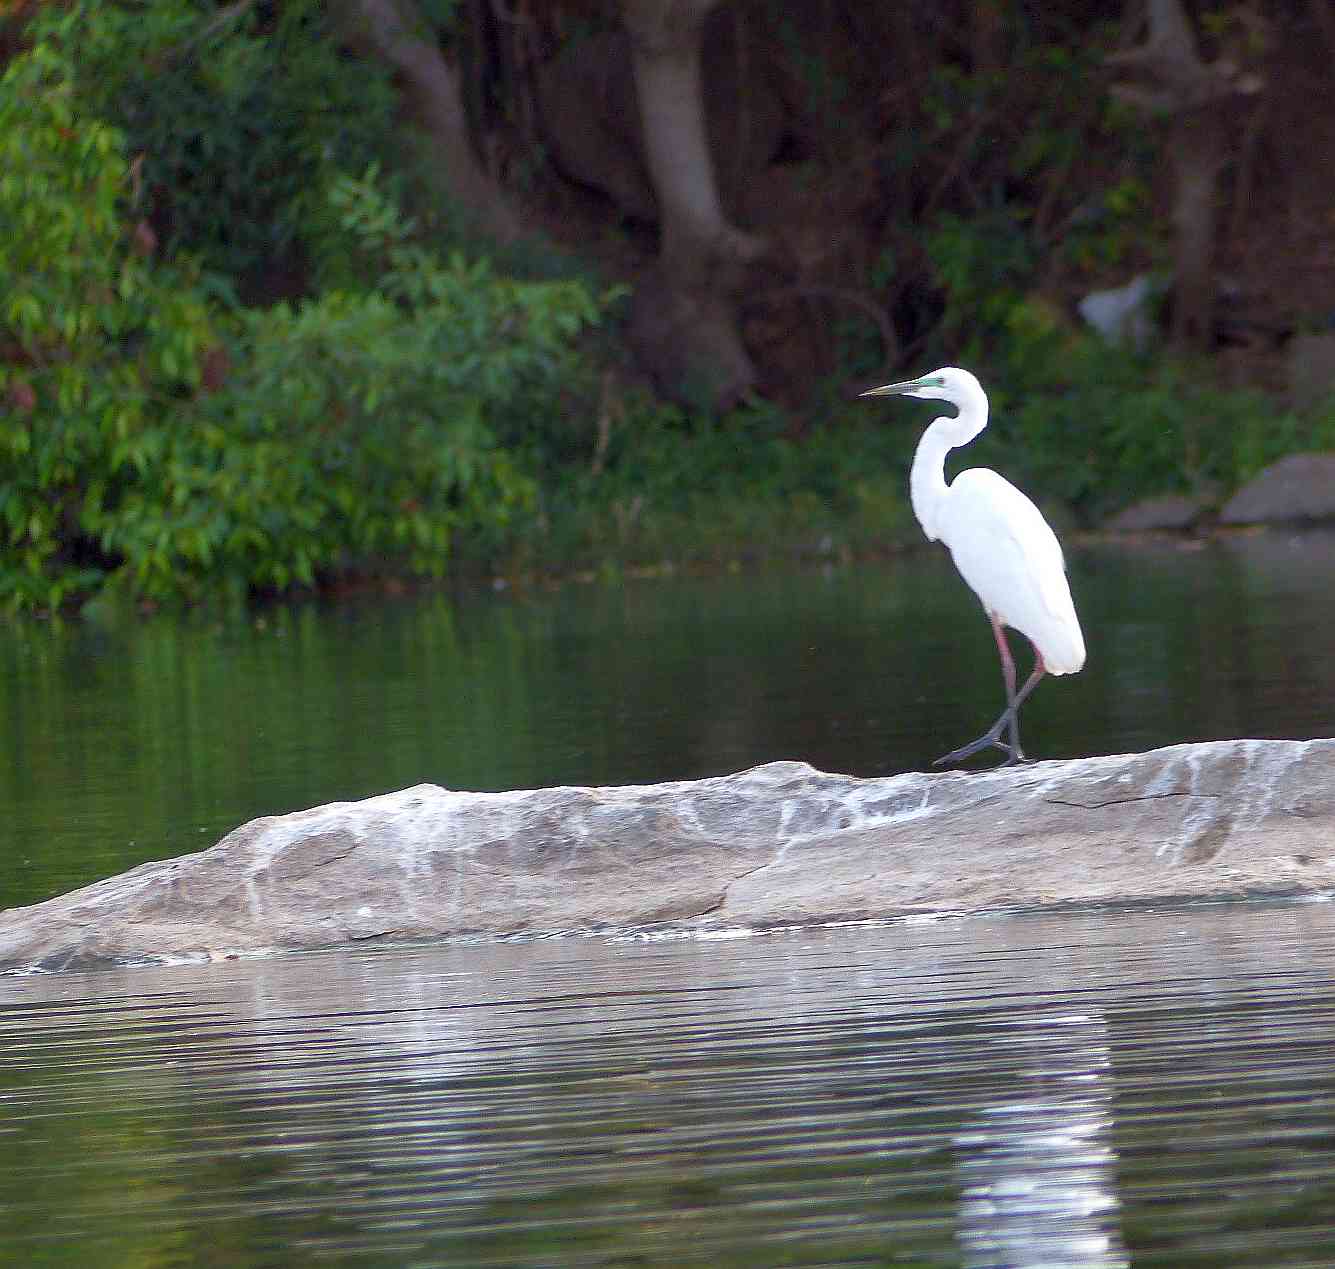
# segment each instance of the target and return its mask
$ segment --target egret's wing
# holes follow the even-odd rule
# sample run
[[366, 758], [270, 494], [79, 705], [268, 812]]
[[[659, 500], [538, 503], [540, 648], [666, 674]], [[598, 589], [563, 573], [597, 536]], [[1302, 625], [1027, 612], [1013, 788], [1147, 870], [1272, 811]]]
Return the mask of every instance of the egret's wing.
[[950, 484], [941, 537], [950, 549], [957, 568], [989, 613], [1026, 635], [1040, 651], [1049, 670], [1057, 674], [1077, 671], [1084, 663], [1084, 643], [1067, 582], [1063, 555], [1057, 538], [1032, 501], [998, 474], [987, 469], [972, 469], [962, 473]]

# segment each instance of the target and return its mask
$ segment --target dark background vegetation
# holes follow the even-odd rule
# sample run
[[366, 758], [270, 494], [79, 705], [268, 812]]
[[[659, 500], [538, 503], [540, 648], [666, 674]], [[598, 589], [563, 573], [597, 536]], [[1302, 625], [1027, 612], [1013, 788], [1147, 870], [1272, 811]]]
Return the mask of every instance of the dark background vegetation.
[[[1335, 152], [1335, 9], [1325, 1], [1186, 4], [1186, 0], [982, 0], [978, 3], [740, 0], [232, 0], [0, 0], [0, 603], [41, 613], [89, 602], [209, 600], [467, 569], [508, 572], [639, 566], [758, 552], [882, 550], [915, 538], [902, 486], [921, 411], [855, 400], [859, 388], [954, 361], [976, 368], [993, 394], [994, 425], [969, 454], [1006, 470], [1071, 525], [1091, 525], [1139, 496], [1176, 490], [1218, 498], [1278, 455], [1335, 440], [1331, 412], [1290, 390], [1293, 343], [1330, 326], [1335, 265], [1331, 154]], [[1149, 277], [1155, 331], [1144, 347], [1105, 343], [1076, 314], [1081, 296]]]

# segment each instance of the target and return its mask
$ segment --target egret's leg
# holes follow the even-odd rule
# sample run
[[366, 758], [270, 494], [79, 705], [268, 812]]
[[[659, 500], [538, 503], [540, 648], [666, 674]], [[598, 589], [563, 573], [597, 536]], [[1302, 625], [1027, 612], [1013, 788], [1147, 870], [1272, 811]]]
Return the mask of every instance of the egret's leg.
[[1016, 676], [1014, 663], [1007, 641], [1004, 628], [999, 618], [989, 612], [989, 617], [1000, 657], [1006, 694], [1007, 709], [1012, 711], [1012, 721], [1010, 729], [1011, 760], [1023, 760], [1023, 755], [1019, 748], [1018, 727], [1018, 715], [1014, 714], [1016, 695]]
[[[1019, 747], [1018, 734], [1018, 711], [1046, 672], [1041, 655], [1036, 651], [1036, 662], [1033, 670], [1023, 686], [1008, 703], [1007, 707], [989, 730], [976, 740], [949, 753], [936, 760], [934, 764], [938, 766], [961, 761], [989, 747], [998, 747], [1008, 755], [1002, 766], [1027, 761]], [[1001, 740], [1002, 733], [1011, 728], [1012, 744]], [[1013, 683], [1013, 661], [1008, 686]]]
[[1032, 762], [1024, 753], [1020, 745], [1019, 728], [1019, 706], [1028, 696], [1046, 672], [1040, 653], [1035, 649], [1036, 660], [1034, 668], [1009, 709], [1011, 720], [1009, 731], [1010, 739], [1010, 752], [1005, 765]]

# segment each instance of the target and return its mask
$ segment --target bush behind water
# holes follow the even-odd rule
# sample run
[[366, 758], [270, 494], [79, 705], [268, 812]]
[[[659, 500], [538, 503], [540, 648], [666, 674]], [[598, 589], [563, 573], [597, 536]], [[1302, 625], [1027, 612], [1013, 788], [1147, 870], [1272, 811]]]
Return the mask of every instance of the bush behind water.
[[582, 282], [526, 283], [499, 276], [484, 262], [438, 257], [412, 243], [412, 228], [382, 194], [374, 172], [356, 180], [332, 172], [323, 190], [326, 234], [342, 234], [342, 250], [361, 256], [374, 284], [253, 312], [220, 307], [200, 270], [158, 260], [130, 216], [134, 176], [121, 133], [86, 110], [75, 68], [56, 40], [40, 40], [0, 78], [0, 592], [8, 608], [55, 610], [107, 586], [148, 599], [192, 599], [307, 583], [361, 565], [435, 574], [444, 568], [455, 532], [466, 527], [475, 542], [502, 535], [515, 513], [533, 500], [534, 482], [497, 438], [523, 432], [577, 375], [576, 335], [600, 316], [600, 303]]
[[[940, 354], [974, 368], [983, 380], [992, 404], [992, 426], [968, 451], [968, 462], [996, 466], [1043, 498], [1064, 501], [1091, 524], [1137, 498], [1168, 492], [1230, 493], [1269, 463], [1296, 449], [1335, 447], [1335, 416], [1326, 410], [1299, 414], [1257, 390], [1221, 385], [1211, 362], [1175, 360], [1156, 348], [1140, 352], [1125, 344], [1110, 345], [1057, 310], [1037, 291], [1040, 251], [1025, 217], [984, 214], [971, 219], [944, 215], [926, 237], [945, 300]], [[1085, 233], [1080, 246], [1122, 261], [1127, 237], [1127, 218], [1110, 216], [1100, 234]]]

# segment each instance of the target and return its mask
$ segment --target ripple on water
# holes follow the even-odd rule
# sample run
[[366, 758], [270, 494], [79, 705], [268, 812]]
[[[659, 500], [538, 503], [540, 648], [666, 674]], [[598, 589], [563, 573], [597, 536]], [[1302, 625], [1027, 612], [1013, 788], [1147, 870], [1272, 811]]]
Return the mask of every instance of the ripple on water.
[[1275, 904], [1169, 911], [1021, 917], [686, 940], [601, 939], [333, 954], [0, 981], [0, 1262], [17, 1264], [790, 1265], [1329, 1265], [1335, 1228], [1335, 914], [1328, 905]]

